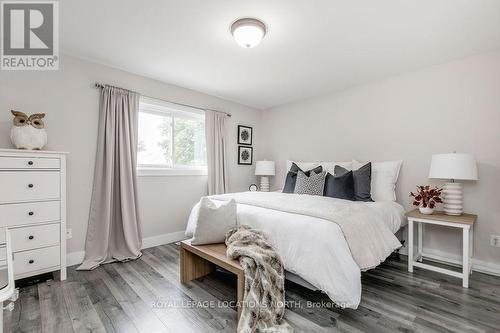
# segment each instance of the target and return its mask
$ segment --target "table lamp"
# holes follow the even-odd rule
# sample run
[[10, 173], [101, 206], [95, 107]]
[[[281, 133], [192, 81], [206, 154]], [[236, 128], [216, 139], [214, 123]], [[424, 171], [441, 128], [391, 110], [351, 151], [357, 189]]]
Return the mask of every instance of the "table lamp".
[[261, 176], [260, 189], [260, 191], [267, 192], [269, 192], [270, 188], [269, 181], [269, 177], [267, 176], [274, 176], [275, 174], [275, 165], [274, 161], [257, 161], [256, 164], [255, 175], [257, 176]]
[[449, 179], [452, 181], [443, 185], [443, 194], [444, 212], [448, 215], [461, 215], [463, 212], [463, 196], [461, 183], [454, 182], [457, 180], [478, 180], [477, 166], [474, 156], [470, 154], [456, 153], [450, 153], [446, 154], [438, 154], [432, 155], [431, 164], [429, 174], [429, 178], [440, 179]]

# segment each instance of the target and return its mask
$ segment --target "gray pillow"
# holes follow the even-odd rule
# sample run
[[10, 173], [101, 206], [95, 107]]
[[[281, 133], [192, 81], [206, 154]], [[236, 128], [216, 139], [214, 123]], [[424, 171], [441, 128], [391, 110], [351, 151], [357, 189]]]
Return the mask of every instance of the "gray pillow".
[[285, 180], [285, 184], [282, 192], [285, 193], [294, 193], [295, 185], [296, 183], [297, 173], [299, 170], [304, 172], [306, 176], [310, 176], [311, 171], [312, 172], [319, 173], [323, 171], [323, 170], [322, 166], [319, 166], [313, 169], [306, 171], [304, 171], [298, 167], [295, 163], [292, 163], [292, 165], [287, 175]]
[[324, 191], [323, 195], [329, 197], [355, 201], [354, 188], [354, 180], [352, 171], [347, 172], [339, 175], [333, 175], [328, 173], [325, 180], [325, 184]]
[[[354, 195], [355, 201], [372, 202], [371, 193], [371, 161], [363, 166], [356, 170], [352, 171], [354, 183]], [[350, 171], [346, 169], [337, 165], [336, 164], [334, 172], [336, 176], [340, 176]]]
[[324, 171], [320, 173], [311, 172], [309, 178], [303, 171], [298, 171], [297, 176], [294, 192], [296, 194], [300, 194], [317, 195], [322, 196], [323, 194], [324, 186], [325, 182], [326, 172]]
[[191, 242], [192, 245], [198, 245], [218, 243], [224, 243], [226, 233], [231, 229], [237, 227], [236, 207], [236, 203], [234, 199], [223, 203], [219, 206], [206, 197], [203, 197], [200, 202], [198, 218]]

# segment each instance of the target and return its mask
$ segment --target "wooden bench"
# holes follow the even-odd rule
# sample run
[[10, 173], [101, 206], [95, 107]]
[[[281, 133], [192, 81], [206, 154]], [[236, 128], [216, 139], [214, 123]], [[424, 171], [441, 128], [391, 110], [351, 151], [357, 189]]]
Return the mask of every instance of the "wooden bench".
[[236, 275], [237, 277], [237, 298], [238, 320], [241, 314], [241, 305], [243, 301], [245, 282], [244, 272], [238, 260], [229, 259], [226, 255], [226, 246], [224, 243], [195, 246], [191, 244], [189, 240], [181, 241], [180, 254], [180, 279], [181, 283], [186, 283], [190, 281], [206, 275], [214, 271], [216, 265]]

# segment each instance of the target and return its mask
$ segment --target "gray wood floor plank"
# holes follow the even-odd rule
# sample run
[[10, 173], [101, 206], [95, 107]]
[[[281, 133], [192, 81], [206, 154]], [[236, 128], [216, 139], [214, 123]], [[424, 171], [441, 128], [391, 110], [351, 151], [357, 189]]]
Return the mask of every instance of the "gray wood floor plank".
[[[326, 295], [316, 292], [309, 291], [302, 287], [295, 285], [298, 289], [297, 290], [289, 288], [285, 295], [287, 301], [293, 306], [292, 311], [321, 327], [328, 328], [336, 328], [336, 319], [340, 316], [326, 307], [320, 307], [316, 308], [307, 306], [307, 302], [319, 304], [322, 302], [330, 302]], [[302, 296], [306, 293], [312, 297], [306, 299]], [[287, 283], [284, 290], [288, 289], [286, 287], [293, 284]]]
[[142, 333], [159, 332], [164, 332], [168, 330], [160, 320], [151, 310], [150, 304], [146, 304], [135, 292], [131, 287], [109, 263], [99, 268], [98, 272], [106, 285], [112, 294], [121, 306], [124, 311], [134, 324], [137, 329]]
[[[175, 268], [147, 251], [144, 251], [141, 259], [170, 283], [192, 300], [205, 300], [209, 302], [217, 302], [221, 300], [215, 297], [206, 290], [206, 288], [201, 287], [192, 282], [185, 284], [180, 283], [179, 278], [179, 271]], [[210, 308], [206, 309], [212, 316], [233, 329], [233, 331], [236, 330], [236, 322], [233, 320], [236, 313], [235, 309], [232, 309], [228, 307], [220, 307], [215, 311]]]
[[19, 326], [19, 320], [21, 313], [20, 313], [21, 308], [19, 305], [20, 301], [18, 300], [15, 305], [14, 309], [11, 311], [4, 310], [6, 311], [2, 312], [4, 313], [4, 321], [3, 325], [5, 333], [8, 332], [16, 332], [20, 331]]
[[[131, 265], [126, 266], [118, 264], [114, 264], [115, 268], [141, 298], [152, 307], [152, 311], [157, 315], [170, 332], [209, 332], [215, 329], [208, 325], [207, 319], [199, 318], [194, 310], [188, 311], [182, 311], [179, 307], [186, 303], [190, 299], [175, 290], [172, 294], [167, 290], [157, 289], [150, 283], [151, 279], [146, 279]], [[153, 306], [153, 304], [158, 304], [159, 301], [163, 301], [166, 306]], [[222, 331], [224, 327], [220, 324], [215, 330]]]
[[96, 290], [90, 287], [88, 282], [84, 276], [87, 272], [83, 271], [77, 273], [77, 271], [73, 269], [67, 269], [67, 277], [68, 281], [76, 281], [80, 282], [85, 289], [94, 308], [97, 313], [106, 332], [117, 333], [113, 326], [110, 319], [104, 312], [102, 305], [99, 301], [99, 299], [96, 295]]
[[3, 314], [4, 315], [3, 322], [3, 333], [10, 333], [14, 331], [11, 328], [12, 323], [14, 322], [13, 317], [14, 311], [11, 311], [5, 310]]
[[40, 332], [41, 328], [40, 307], [37, 286], [29, 286], [20, 290], [20, 297], [13, 311], [8, 313], [8, 316], [5, 316], [4, 320], [10, 320], [10, 324], [7, 331], [14, 332]]
[[123, 310], [121, 306], [114, 297], [100, 276], [96, 271], [76, 271], [73, 269], [68, 269], [68, 276], [77, 280], [80, 281], [86, 290], [92, 303], [98, 314], [105, 328], [106, 332], [129, 333], [137, 333], [138, 331], [134, 324]]
[[[390, 284], [374, 279], [370, 279], [370, 285], [363, 288], [371, 290], [379, 295], [387, 294], [392, 300], [399, 300], [402, 307], [406, 304], [411, 305], [412, 309], [421, 317], [435, 323], [439, 322], [450, 330], [460, 331], [464, 329], [471, 331], [481, 332], [485, 331], [490, 327], [481, 320], [487, 319], [482, 315], [480, 321], [478, 316], [471, 316], [466, 319], [467, 311], [476, 312], [471, 309], [463, 310], [467, 303], [458, 303], [451, 300], [441, 298], [436, 294], [420, 288], [409, 287], [404, 285]], [[475, 324], [473, 318], [477, 318]]]
[[[303, 317], [302, 317], [294, 311], [286, 310], [285, 316], [287, 321], [294, 329], [294, 333], [302, 333], [300, 332], [309, 333], [322, 333], [343, 332], [340, 329], [331, 327], [322, 327], [318, 325], [311, 321], [307, 320]], [[359, 333], [358, 331], [354, 333]]]
[[61, 284], [64, 298], [74, 331], [75, 333], [84, 332], [93, 332], [104, 333], [106, 331], [85, 289], [81, 283], [77, 282], [69, 282]]
[[23, 332], [41, 332], [40, 306], [38, 293], [38, 289], [36, 285], [32, 285], [21, 290], [22, 297], [20, 297], [20, 314], [18, 328]]
[[[68, 280], [64, 282], [52, 281], [21, 289], [21, 295], [13, 312], [4, 312], [4, 332], [35, 332], [66, 333], [83, 331], [140, 333], [165, 332], [235, 332], [237, 326], [235, 310], [229, 307], [208, 306], [202, 307], [182, 306], [184, 303], [230, 301], [236, 299], [236, 281], [233, 275], [219, 271], [183, 285], [179, 280], [179, 250], [177, 245], [171, 244], [144, 250], [141, 258], [132, 262], [108, 264], [90, 272], [75, 271], [73, 267], [68, 270]], [[407, 273], [406, 258], [394, 256], [375, 269], [362, 274], [363, 295], [358, 309], [341, 309], [333, 306], [325, 294], [311, 291], [288, 281], [286, 287], [287, 310], [285, 316], [296, 332], [347, 332], [351, 333], [412, 332], [500, 332], [500, 278], [478, 273], [472, 274], [469, 289], [462, 289], [460, 279], [416, 268], [414, 273]], [[322, 302], [330, 306], [316, 306]]]
[[[194, 304], [194, 301], [200, 298], [192, 298], [167, 280], [159, 273], [145, 262], [143, 258], [132, 263], [131, 263], [130, 267], [136, 271], [151, 287], [154, 291], [156, 295], [162, 299], [170, 300], [174, 300], [190, 304]], [[177, 309], [185, 319], [186, 320], [193, 322], [197, 329], [207, 329], [207, 324], [211, 330], [222, 332], [234, 332], [235, 326], [229, 324], [234, 322], [234, 312], [232, 317], [225, 319], [218, 315], [216, 311], [210, 311], [211, 309], [207, 307], [200, 307], [197, 306], [189, 308], [178, 307]]]
[[42, 333], [65, 332], [74, 332], [70, 317], [66, 307], [61, 286], [63, 283], [56, 281], [50, 281], [38, 284], [38, 288], [40, 304], [40, 312], [42, 324]]
[[[118, 264], [110, 264], [116, 271], [120, 276], [130, 287], [146, 305], [153, 315], [162, 323], [163, 327], [163, 331], [174, 332], [168, 325], [169, 320], [175, 319], [175, 314], [169, 313], [168, 309], [164, 309], [153, 306], [154, 302], [158, 300], [157, 299], [152, 291], [134, 274], [136, 272], [132, 272], [129, 267]], [[192, 332], [192, 328], [188, 328], [188, 332]]]

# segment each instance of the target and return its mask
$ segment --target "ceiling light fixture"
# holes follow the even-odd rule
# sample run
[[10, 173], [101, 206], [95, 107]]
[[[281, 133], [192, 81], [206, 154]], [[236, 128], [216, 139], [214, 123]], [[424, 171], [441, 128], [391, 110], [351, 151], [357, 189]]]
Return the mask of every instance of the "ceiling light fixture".
[[236, 41], [241, 47], [246, 48], [252, 48], [260, 44], [265, 35], [267, 31], [266, 25], [261, 21], [257, 19], [251, 18], [241, 18], [232, 23], [231, 28], [231, 33]]

